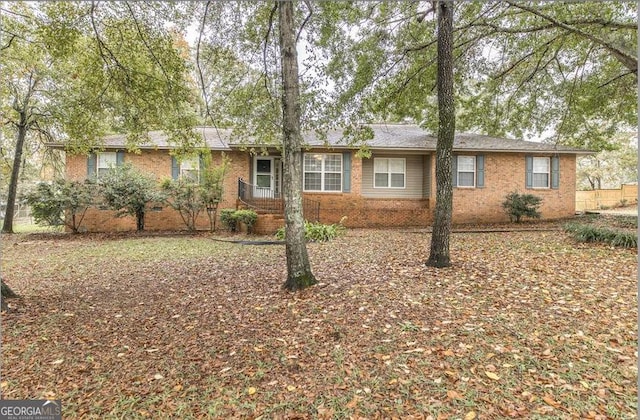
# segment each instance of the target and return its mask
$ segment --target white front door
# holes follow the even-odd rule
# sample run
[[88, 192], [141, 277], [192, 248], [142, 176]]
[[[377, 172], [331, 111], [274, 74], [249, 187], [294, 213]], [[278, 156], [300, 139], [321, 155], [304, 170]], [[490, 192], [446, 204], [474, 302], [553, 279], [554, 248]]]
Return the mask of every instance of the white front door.
[[254, 162], [254, 183], [254, 198], [276, 198], [279, 194], [279, 190], [280, 172], [278, 167], [280, 164], [280, 159], [273, 157], [255, 157]]

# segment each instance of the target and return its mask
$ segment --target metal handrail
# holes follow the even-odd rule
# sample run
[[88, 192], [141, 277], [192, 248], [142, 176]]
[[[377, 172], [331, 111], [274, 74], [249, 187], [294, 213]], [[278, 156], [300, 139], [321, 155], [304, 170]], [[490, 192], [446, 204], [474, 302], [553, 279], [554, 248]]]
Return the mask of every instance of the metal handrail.
[[[261, 187], [245, 182], [242, 178], [238, 178], [238, 199], [248, 207], [258, 211], [262, 211], [270, 213], [277, 213], [284, 214], [284, 201], [281, 193], [268, 188]], [[318, 201], [303, 197], [303, 213], [306, 220], [315, 222], [319, 221], [320, 205]]]

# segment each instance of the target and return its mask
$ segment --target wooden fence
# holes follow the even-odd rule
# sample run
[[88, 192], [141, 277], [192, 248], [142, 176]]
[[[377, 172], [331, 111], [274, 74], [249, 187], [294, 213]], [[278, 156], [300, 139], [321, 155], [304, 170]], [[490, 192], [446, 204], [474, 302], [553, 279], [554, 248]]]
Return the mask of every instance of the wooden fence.
[[582, 191], [576, 191], [576, 211], [594, 210], [618, 207], [624, 205], [637, 204], [638, 194], [638, 188], [637, 184], [623, 184], [620, 189], [609, 189]]

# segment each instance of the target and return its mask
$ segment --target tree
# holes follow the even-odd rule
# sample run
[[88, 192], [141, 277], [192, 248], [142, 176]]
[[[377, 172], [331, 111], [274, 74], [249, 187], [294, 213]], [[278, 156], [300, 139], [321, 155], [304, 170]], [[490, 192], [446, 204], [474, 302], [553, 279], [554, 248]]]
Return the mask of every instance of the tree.
[[12, 232], [13, 210], [25, 144], [34, 139], [64, 141], [68, 153], [86, 153], [101, 146], [101, 138], [111, 131], [127, 132], [131, 150], [144, 141], [149, 130], [162, 129], [169, 134], [170, 141], [189, 149], [200, 140], [193, 130], [197, 118], [192, 106], [193, 92], [186, 76], [189, 70], [187, 60], [174, 32], [156, 22], [182, 6], [169, 4], [91, 3], [54, 2], [48, 3], [3, 2], [0, 30], [0, 65], [3, 81], [0, 85], [2, 96], [9, 99], [0, 106], [0, 123], [4, 126], [11, 125], [16, 139], [7, 200], [7, 213], [3, 227], [4, 232]]
[[82, 183], [77, 181], [67, 181], [63, 179], [57, 179], [52, 183], [40, 182], [34, 190], [24, 195], [25, 202], [31, 207], [32, 215], [37, 223], [46, 224], [52, 226], [65, 225], [75, 233], [79, 233], [78, 232], [88, 208], [93, 204], [95, 193], [95, 185], [87, 182]]
[[579, 189], [589, 189], [593, 190], [607, 188], [619, 188], [621, 184], [637, 182], [638, 178], [638, 162], [637, 133], [632, 135], [624, 135], [616, 136], [611, 142], [612, 147], [608, 150], [603, 150], [595, 154], [579, 158], [577, 162], [577, 180]]
[[293, 1], [278, 1], [280, 55], [282, 72], [282, 94], [283, 130], [282, 144], [284, 169], [283, 174], [283, 182], [285, 210], [285, 242], [287, 265], [287, 277], [284, 287], [293, 291], [305, 288], [318, 282], [312, 272], [305, 242], [305, 228], [302, 210], [302, 138], [300, 120], [301, 111], [298, 72], [296, 33]]
[[[636, 125], [637, 82], [637, 28], [634, 5], [615, 2], [458, 2], [455, 8], [456, 23], [452, 44], [453, 56], [457, 71], [453, 75], [457, 107], [456, 126], [460, 130], [500, 136], [531, 137], [598, 150], [611, 148], [610, 139], [616, 130], [625, 130]], [[319, 43], [330, 58], [322, 71], [332, 79], [335, 119], [370, 121], [412, 121], [441, 136], [442, 125], [441, 100], [433, 95], [440, 82], [436, 69], [440, 64], [435, 48], [440, 46], [431, 12], [438, 2], [326, 3], [320, 3]], [[440, 172], [441, 182], [437, 180], [436, 219], [433, 239], [444, 237], [442, 221], [446, 212], [438, 207], [451, 193], [444, 180], [445, 174]], [[445, 168], [450, 157], [441, 151], [436, 153], [436, 167]], [[442, 255], [448, 255], [445, 242], [438, 240]]]
[[453, 145], [455, 133], [455, 111], [454, 96], [453, 57], [453, 0], [441, 0], [437, 2], [438, 26], [438, 66], [437, 79], [439, 122], [436, 152], [436, 205], [430, 252], [427, 265], [437, 267], [445, 267], [450, 265], [450, 254], [449, 241], [452, 219], [452, 190], [451, 167]]
[[[304, 238], [304, 221], [302, 213], [302, 130], [314, 127], [318, 120], [314, 89], [300, 74], [297, 53], [297, 42], [310, 18], [310, 9], [302, 24], [298, 24], [302, 11], [292, 1], [267, 3], [227, 3], [207, 2], [204, 7], [196, 54], [199, 59], [196, 65], [200, 72], [199, 78], [208, 108], [207, 114], [214, 123], [233, 125], [235, 138], [244, 143], [256, 153], [266, 152], [266, 147], [271, 146], [281, 151], [283, 160], [283, 194], [285, 205], [287, 276], [284, 287], [289, 290], [298, 290], [316, 283], [312, 272]], [[205, 65], [209, 59], [213, 62], [228, 63], [237, 73], [214, 77], [204, 71], [218, 67]], [[232, 81], [231, 87], [217, 84]], [[219, 92], [227, 92], [222, 101]], [[243, 63], [239, 63], [237, 57], [242, 57]]]
[[[634, 3], [609, 1], [561, 2], [539, 2], [503, 1], [499, 2], [460, 2], [455, 7], [454, 56], [458, 70], [455, 75], [458, 129], [491, 135], [536, 138], [598, 150], [608, 147], [609, 141], [616, 131], [627, 131], [636, 125], [637, 105], [637, 27]], [[398, 121], [410, 119], [434, 133], [438, 127], [435, 72], [437, 40], [429, 2], [321, 4], [321, 44], [331, 56], [323, 71], [334, 80], [335, 113], [377, 120]]]
[[0, 25], [3, 29], [0, 33], [1, 52], [0, 57], [0, 69], [3, 79], [0, 85], [0, 92], [6, 100], [0, 110], [0, 122], [3, 126], [8, 125], [13, 127], [16, 138], [6, 201], [6, 209], [2, 232], [12, 234], [15, 204], [18, 192], [18, 185], [23, 159], [23, 151], [31, 131], [42, 134], [39, 123], [49, 115], [49, 111], [41, 106], [43, 96], [41, 92], [46, 90], [45, 80], [51, 73], [49, 67], [50, 63], [40, 44], [35, 41], [28, 41], [27, 37], [36, 36], [30, 24], [34, 17], [29, 8], [18, 4], [14, 13], [10, 16], [15, 18], [10, 20], [5, 12], [0, 15]]
[[157, 189], [156, 183], [154, 179], [145, 175], [128, 163], [111, 168], [108, 172], [99, 178], [98, 183], [102, 197], [108, 208], [116, 211], [116, 217], [133, 216], [136, 218], [136, 227], [138, 231], [144, 230], [144, 222], [146, 210], [149, 203], [163, 200]]

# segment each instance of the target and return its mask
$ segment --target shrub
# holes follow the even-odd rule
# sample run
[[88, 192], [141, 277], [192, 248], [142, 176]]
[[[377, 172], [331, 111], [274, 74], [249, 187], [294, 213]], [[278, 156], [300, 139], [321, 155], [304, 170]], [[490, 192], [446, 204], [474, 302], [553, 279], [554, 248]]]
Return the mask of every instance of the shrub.
[[571, 234], [575, 240], [582, 242], [597, 242], [606, 243], [615, 246], [627, 248], [633, 248], [637, 247], [637, 234], [630, 232], [625, 232], [591, 225], [574, 223], [571, 223], [564, 226], [565, 231]]
[[259, 215], [255, 211], [246, 209], [242, 210], [237, 210], [234, 215], [235, 219], [239, 222], [245, 224], [247, 228], [247, 232], [252, 232], [253, 227], [257, 221]]
[[121, 217], [129, 215], [136, 217], [137, 230], [140, 231], [144, 230], [144, 218], [147, 205], [152, 202], [163, 200], [159, 192], [158, 192], [155, 180], [145, 175], [128, 163], [123, 164], [125, 165], [115, 167], [109, 170], [105, 175], [100, 177], [98, 181], [102, 196], [107, 207], [116, 211], [116, 217]]
[[258, 215], [255, 211], [246, 209], [239, 210], [231, 209], [222, 209], [220, 212], [220, 219], [225, 228], [232, 232], [236, 232], [238, 229], [239, 223], [245, 224], [249, 233], [251, 232], [258, 218]]
[[531, 194], [520, 194], [516, 192], [512, 192], [507, 195], [505, 200], [502, 204], [502, 206], [512, 222], [520, 223], [522, 217], [536, 218], [540, 218], [541, 214], [538, 210], [542, 202], [542, 198]]
[[237, 231], [237, 219], [235, 214], [237, 210], [233, 209], [226, 208], [220, 210], [220, 218], [221, 222], [226, 229], [232, 232]]
[[161, 182], [160, 187], [164, 195], [161, 200], [179, 213], [188, 230], [193, 231], [196, 229], [196, 221], [201, 211], [205, 209], [206, 203], [203, 197], [203, 190], [202, 186], [185, 178], [181, 178], [176, 180], [166, 179]]
[[23, 198], [30, 207], [36, 223], [54, 226], [65, 225], [75, 233], [78, 232], [88, 208], [93, 204], [95, 192], [94, 185], [87, 182], [83, 183], [75, 181], [66, 181], [62, 179], [58, 179], [51, 183], [39, 183], [34, 190], [24, 195]]
[[[347, 217], [343, 217], [338, 224], [323, 224], [319, 222], [311, 222], [305, 221], [305, 238], [307, 241], [322, 242], [326, 242], [331, 240], [344, 233], [346, 229], [343, 223]], [[281, 227], [275, 234], [276, 238], [280, 240], [285, 240], [285, 228]]]

